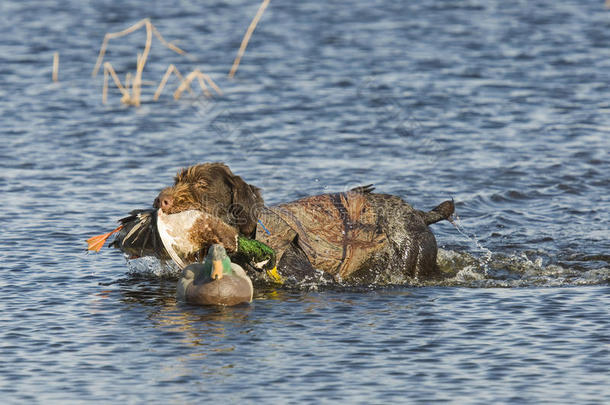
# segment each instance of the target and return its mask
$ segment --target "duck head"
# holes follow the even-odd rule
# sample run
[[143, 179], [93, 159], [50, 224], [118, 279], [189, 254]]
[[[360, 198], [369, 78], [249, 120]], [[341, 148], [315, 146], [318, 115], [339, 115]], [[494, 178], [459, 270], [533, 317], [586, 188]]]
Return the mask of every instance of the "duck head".
[[226, 275], [232, 275], [233, 273], [231, 266], [231, 262], [224, 247], [219, 244], [212, 244], [209, 248], [204, 264], [204, 270], [202, 275], [213, 280], [217, 280], [222, 279]]

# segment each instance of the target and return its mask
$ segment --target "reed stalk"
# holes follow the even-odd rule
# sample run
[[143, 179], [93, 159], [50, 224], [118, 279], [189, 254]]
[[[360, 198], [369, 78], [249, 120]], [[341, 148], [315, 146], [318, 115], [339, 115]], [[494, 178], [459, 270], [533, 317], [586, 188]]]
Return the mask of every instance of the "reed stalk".
[[193, 80], [197, 79], [200, 86], [203, 92], [207, 97], [211, 97], [211, 94], [207, 88], [206, 81], [208, 85], [214, 89], [219, 96], [223, 94], [221, 90], [211, 78], [210, 76], [196, 69], [186, 76], [179, 87], [174, 93], [174, 99], [179, 100], [183, 92], [188, 88], [189, 88]]
[[235, 59], [228, 75], [229, 78], [233, 78], [235, 74], [240, 63], [241, 59], [244, 54], [249, 41], [259, 21], [268, 5], [271, 0], [263, 0], [256, 14], [250, 24], [243, 38], [237, 55]]
[[[177, 76], [181, 83], [184, 83], [184, 78], [174, 64], [170, 64], [163, 77], [154, 95], [153, 100], [157, 101], [161, 94], [168, 80], [172, 73], [173, 73]], [[192, 90], [189, 85], [186, 89], [192, 94]]]
[[59, 54], [58, 52], [54, 52], [53, 59], [53, 63], [52, 78], [53, 82], [58, 82], [58, 78], [59, 60]]
[[122, 94], [122, 97], [121, 101], [126, 104], [133, 104], [129, 92], [122, 84], [120, 80], [112, 66], [109, 62], [104, 62], [104, 78], [103, 99], [103, 103], [107, 102], [106, 101], [107, 95], [108, 79], [108, 75], [111, 76], [115, 84]]
[[[146, 41], [142, 53], [138, 55], [137, 60], [136, 71], [132, 82], [130, 81], [131, 88], [129, 92], [129, 86], [122, 86], [111, 65], [105, 65], [109, 62], [104, 63], [104, 75], [110, 74], [123, 95], [122, 101], [128, 104], [139, 106], [140, 104], [142, 79], [142, 73], [151, 49], [152, 43], [152, 36], [155, 35], [162, 44], [178, 54], [185, 54], [185, 51], [174, 45], [166, 41], [147, 17], [124, 30], [117, 32], [105, 34], [95, 66], [92, 72], [94, 78], [102, 65], [103, 59], [110, 39], [119, 38], [130, 34], [143, 27], [146, 29]], [[108, 81], [106, 76], [104, 83], [103, 98], [105, 103], [107, 92], [107, 85]]]

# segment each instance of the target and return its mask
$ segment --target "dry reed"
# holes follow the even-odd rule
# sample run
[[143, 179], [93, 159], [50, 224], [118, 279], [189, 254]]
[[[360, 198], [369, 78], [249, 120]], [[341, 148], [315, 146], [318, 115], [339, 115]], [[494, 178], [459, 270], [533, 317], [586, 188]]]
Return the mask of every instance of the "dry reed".
[[53, 59], [53, 63], [52, 78], [53, 82], [58, 82], [58, 78], [59, 60], [59, 54], [58, 52], [54, 52]]
[[[184, 83], [184, 78], [174, 64], [170, 64], [163, 77], [154, 95], [153, 100], [157, 101], [161, 94], [168, 80], [172, 73], [173, 73], [177, 76], [181, 83]], [[188, 90], [192, 93], [189, 85]]]
[[121, 101], [126, 104], [133, 104], [131, 101], [132, 99], [129, 92], [122, 84], [116, 73], [113, 68], [110, 62], [104, 62], [104, 84], [103, 88], [102, 99], [103, 103], [106, 103], [107, 99], [108, 78], [109, 74], [112, 78], [115, 84], [120, 91], [122, 95]]
[[181, 97], [182, 92], [188, 88], [190, 90], [190, 85], [195, 78], [197, 79], [200, 86], [203, 92], [207, 97], [211, 97], [211, 94], [207, 88], [206, 81], [214, 90], [219, 96], [223, 94], [221, 90], [211, 78], [210, 76], [196, 69], [185, 77], [181, 84], [178, 88], [174, 93], [174, 99], [177, 100]]
[[[133, 25], [121, 31], [105, 34], [91, 77], [96, 77], [102, 65], [104, 78], [102, 93], [102, 100], [104, 104], [107, 102], [109, 81], [110, 76], [121, 93], [121, 103], [137, 106], [141, 105], [141, 88], [144, 83], [151, 84], [142, 80], [142, 73], [151, 50], [153, 34], [166, 47], [179, 54], [187, 54], [182, 49], [166, 41], [157, 29], [148, 18], [144, 18]], [[111, 63], [103, 61], [110, 39], [119, 38], [130, 34], [143, 27], [146, 29], [146, 41], [142, 52], [137, 54], [135, 74], [126, 72], [124, 85], [121, 81]], [[158, 100], [172, 73], [178, 77], [180, 84], [173, 94], [175, 100], [179, 100], [183, 92], [188, 90], [192, 94], [191, 84], [196, 78], [205, 96], [211, 97], [212, 93], [208, 89], [208, 85], [219, 95], [224, 94], [219, 86], [214, 82], [210, 76], [196, 69], [191, 72], [184, 78], [175, 65], [170, 63], [154, 94], [153, 101]], [[232, 69], [232, 75], [236, 71], [240, 59], [244, 52], [250, 37], [269, 1], [265, 0], [261, 5], [244, 38], [237, 58]], [[59, 53], [55, 51], [54, 56], [52, 77], [54, 82], [58, 82]]]
[[255, 16], [251, 22], [243, 38], [237, 55], [235, 59], [228, 75], [229, 78], [233, 78], [235, 74], [240, 63], [241, 59], [244, 54], [249, 41], [259, 21], [268, 5], [271, 0], [263, 0]]
[[106, 34], [102, 43], [95, 66], [92, 72], [92, 77], [96, 76], [100, 68], [110, 39], [119, 38], [134, 32], [142, 27], [146, 27], [146, 42], [142, 53], [137, 55], [136, 73], [130, 81], [130, 86], [122, 86], [118, 77], [109, 62], [104, 63], [104, 74], [105, 76], [103, 94], [103, 102], [106, 102], [107, 88], [108, 81], [107, 76], [108, 72], [112, 76], [115, 83], [123, 95], [122, 99], [122, 103], [138, 106], [140, 105], [142, 78], [142, 73], [151, 49], [153, 33], [163, 45], [175, 52], [179, 54], [185, 54], [185, 51], [166, 41], [147, 17], [124, 30], [117, 32]]

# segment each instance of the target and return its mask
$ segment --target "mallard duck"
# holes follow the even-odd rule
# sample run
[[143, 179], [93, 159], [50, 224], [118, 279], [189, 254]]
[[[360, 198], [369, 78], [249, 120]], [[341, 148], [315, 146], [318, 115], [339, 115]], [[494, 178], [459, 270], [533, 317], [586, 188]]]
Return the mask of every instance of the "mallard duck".
[[224, 247], [219, 244], [213, 244], [209, 248], [204, 262], [191, 264], [185, 267], [181, 278], [178, 282], [176, 295], [178, 300], [197, 305], [223, 305], [230, 306], [242, 303], [252, 302], [253, 290], [252, 282], [240, 265], [231, 262]]
[[154, 210], [133, 210], [130, 215], [120, 220], [121, 225], [113, 231], [88, 239], [88, 249], [97, 252], [112, 234], [117, 234], [110, 246], [115, 247], [126, 253], [131, 258], [154, 256], [162, 260], [173, 260], [181, 270], [191, 263], [199, 262], [212, 244], [220, 244], [239, 262], [255, 270], [264, 270], [268, 280], [276, 283], [280, 281], [275, 265], [275, 253], [270, 247], [261, 242], [239, 235], [236, 229], [211, 214], [198, 210], [188, 210], [173, 214], [166, 214], [162, 209]]

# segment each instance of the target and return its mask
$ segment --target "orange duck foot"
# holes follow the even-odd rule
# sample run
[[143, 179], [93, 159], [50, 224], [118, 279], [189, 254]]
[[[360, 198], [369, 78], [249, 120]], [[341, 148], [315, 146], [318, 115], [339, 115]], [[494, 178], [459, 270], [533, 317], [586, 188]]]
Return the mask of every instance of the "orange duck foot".
[[123, 224], [112, 231], [101, 235], [94, 236], [86, 240], [88, 245], [87, 250], [99, 252], [103, 246], [106, 240], [113, 234], [117, 232], [123, 228]]

